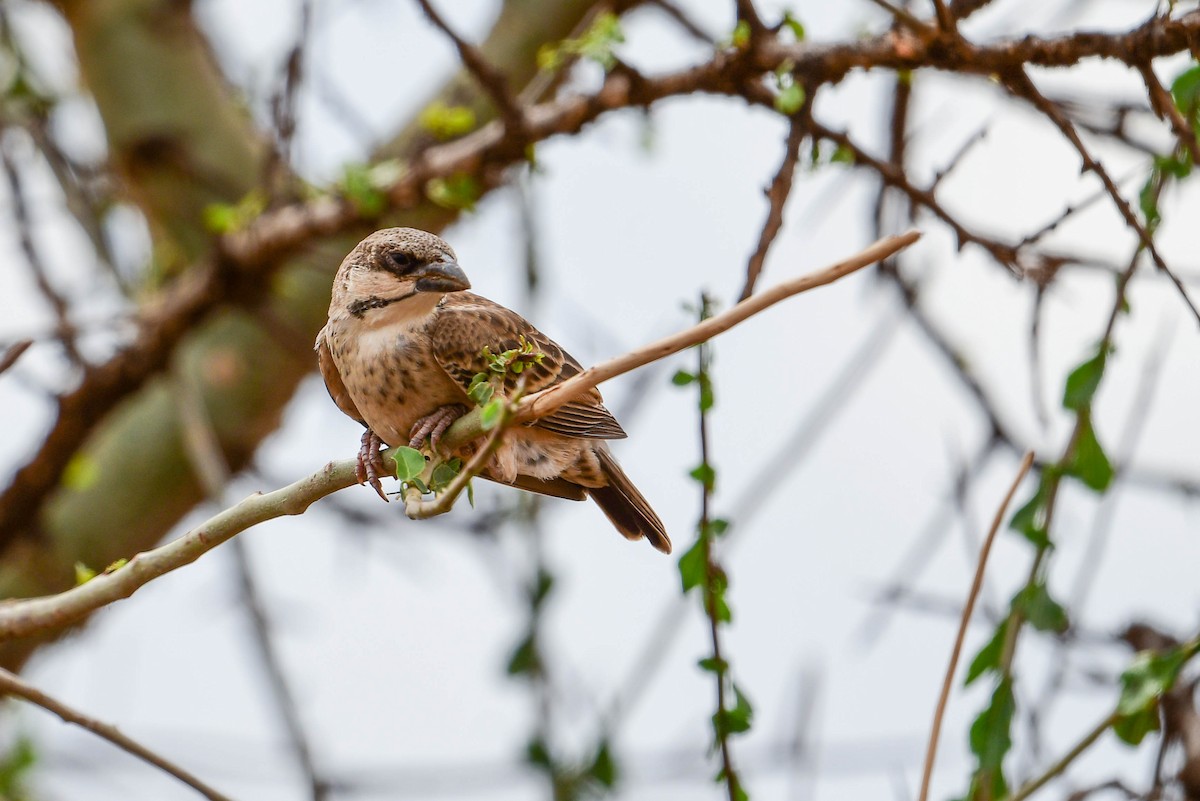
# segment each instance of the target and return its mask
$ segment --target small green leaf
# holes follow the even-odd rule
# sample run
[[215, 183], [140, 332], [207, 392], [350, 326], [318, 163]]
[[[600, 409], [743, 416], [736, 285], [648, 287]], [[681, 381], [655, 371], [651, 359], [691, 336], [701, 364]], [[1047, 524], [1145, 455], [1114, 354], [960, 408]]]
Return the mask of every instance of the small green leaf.
[[1184, 665], [1196, 654], [1198, 643], [1194, 643], [1169, 649], [1163, 652], [1143, 651], [1136, 655], [1131, 665], [1121, 676], [1122, 692], [1117, 705], [1118, 719], [1112, 728], [1119, 738], [1132, 745], [1137, 745], [1150, 732], [1159, 728], [1159, 714], [1158, 707], [1160, 698], [1172, 689]]
[[793, 14], [789, 9], [784, 14], [782, 22], [782, 26], [790, 30], [796, 41], [799, 42], [805, 40], [806, 32], [804, 26]]
[[475, 177], [466, 173], [458, 173], [447, 177], [430, 179], [426, 184], [425, 189], [427, 197], [435, 204], [451, 210], [473, 210], [476, 202], [480, 197], [482, 193], [481, 187]]
[[698, 665], [702, 670], [716, 674], [722, 674], [728, 670], [728, 662], [723, 659], [719, 659], [711, 656], [699, 660]]
[[507, 675], [536, 675], [540, 670], [540, 660], [534, 634], [531, 632], [517, 645], [510, 657], [506, 669]]
[[611, 788], [615, 786], [619, 777], [617, 767], [612, 755], [607, 739], [602, 739], [588, 772], [592, 779], [604, 787]]
[[749, 23], [744, 19], [738, 21], [729, 38], [729, 43], [736, 49], [743, 49], [749, 44], [751, 36], [751, 29]]
[[981, 772], [992, 772], [1002, 775], [1002, 764], [1005, 756], [1011, 748], [1011, 724], [1015, 709], [1015, 701], [1010, 678], [1003, 678], [997, 684], [988, 706], [983, 710], [973, 723], [970, 729], [969, 740], [971, 751], [977, 756]]
[[475, 507], [475, 499], [473, 485], [473, 481], [468, 481], [466, 487], [466, 491], [469, 505], [473, 510]]
[[531, 606], [535, 609], [541, 607], [554, 585], [554, 580], [552, 575], [547, 571], [543, 569], [539, 569], [537, 573], [536, 580], [531, 590], [530, 597]]
[[1200, 116], [1200, 62], [1192, 66], [1177, 76], [1172, 83], [1170, 90], [1171, 94], [1178, 109], [1194, 127]]
[[715, 470], [710, 464], [704, 463], [689, 471], [689, 476], [704, 485], [705, 489], [711, 492], [715, 483]]
[[505, 407], [505, 400], [502, 398], [493, 398], [482, 407], [480, 414], [480, 423], [481, 427], [484, 431], [488, 431], [494, 428], [500, 423], [504, 413]]
[[1098, 492], [1105, 492], [1114, 477], [1114, 470], [1097, 438], [1091, 423], [1090, 416], [1085, 413], [1080, 413], [1080, 423], [1081, 427], [1072, 458], [1065, 468], [1064, 472], [1077, 478], [1088, 487]]
[[396, 465], [396, 478], [401, 481], [410, 481], [421, 475], [425, 468], [425, 458], [418, 450], [405, 446], [401, 446], [387, 451], [392, 457]]
[[76, 587], [85, 584], [97, 575], [96, 571], [92, 569], [82, 562], [78, 561], [74, 564], [75, 583]]
[[545, 742], [539, 737], [535, 737], [527, 744], [526, 751], [526, 761], [532, 765], [548, 769], [553, 767], [552, 760]]
[[435, 492], [439, 492], [445, 489], [454, 479], [458, 474], [462, 464], [460, 459], [455, 458], [446, 462], [442, 462], [435, 467], [430, 477], [429, 487]]
[[1069, 620], [1065, 609], [1051, 597], [1045, 584], [1040, 581], [1025, 587], [1013, 600], [1013, 609], [1019, 613], [1036, 629], [1061, 634], [1069, 628]]
[[679, 558], [678, 566], [681, 578], [683, 592], [685, 593], [696, 587], [705, 583], [708, 569], [706, 544], [700, 538], [694, 545]]
[[1047, 500], [1047, 488], [1044, 478], [1034, 495], [1028, 502], [1015, 512], [1010, 522], [1010, 528], [1021, 533], [1033, 544], [1039, 548], [1044, 548], [1050, 545], [1047, 532], [1045, 528], [1045, 507]]
[[33, 741], [24, 734], [18, 734], [9, 751], [0, 758], [0, 798], [20, 801], [31, 797], [26, 788], [26, 784], [30, 771], [37, 763], [37, 755]]
[[416, 488], [422, 495], [428, 495], [432, 492], [420, 477], [414, 477], [402, 483], [402, 488], [406, 489], [410, 487]]
[[110, 563], [103, 571], [104, 574], [110, 574], [118, 570], [128, 564], [128, 558], [120, 558]]
[[707, 372], [703, 372], [698, 376], [699, 386], [699, 408], [702, 413], [711, 410], [715, 404], [715, 400], [712, 383]]
[[1077, 366], [1069, 375], [1067, 379], [1062, 404], [1067, 409], [1078, 411], [1090, 406], [1096, 391], [1102, 379], [1106, 363], [1106, 352], [1102, 350], [1094, 356]]
[[684, 370], [678, 370], [672, 377], [672, 383], [676, 386], [685, 386], [697, 380], [697, 377], [693, 374]]
[[350, 164], [345, 167], [339, 185], [341, 192], [362, 216], [372, 217], [380, 215], [387, 206], [387, 198], [376, 185], [369, 168], [360, 164]]
[[436, 101], [421, 112], [419, 116], [419, 124], [439, 140], [449, 140], [463, 135], [474, 129], [477, 123], [476, 115], [471, 108], [463, 106], [449, 106], [440, 101]]
[[728, 520], [721, 518], [713, 518], [708, 521], [704, 530], [703, 535], [709, 538], [716, 538], [724, 535], [728, 530], [730, 525]]
[[992, 638], [981, 648], [972, 661], [969, 667], [964, 682], [964, 686], [968, 686], [985, 673], [989, 671], [998, 671], [1007, 634], [1008, 619], [999, 624], [993, 634]]
[[79, 491], [87, 490], [99, 480], [99, 465], [91, 456], [80, 450], [68, 462], [62, 474], [62, 485], [68, 489]]
[[777, 111], [787, 116], [791, 116], [800, 110], [806, 100], [806, 94], [802, 85], [792, 82], [780, 90], [774, 99], [774, 106]]

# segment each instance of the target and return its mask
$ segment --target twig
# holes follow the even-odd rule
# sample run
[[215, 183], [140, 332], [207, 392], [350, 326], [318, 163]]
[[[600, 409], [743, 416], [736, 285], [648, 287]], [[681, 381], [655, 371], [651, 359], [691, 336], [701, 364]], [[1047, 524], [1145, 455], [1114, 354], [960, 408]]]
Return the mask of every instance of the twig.
[[[512, 404], [506, 404], [497, 423], [485, 442], [438, 496], [430, 501], [423, 501], [420, 489], [410, 485], [405, 494], [405, 513], [411, 519], [425, 519], [448, 512], [462, 492], [487, 464], [488, 460], [494, 455], [502, 442], [504, 432], [508, 428], [512, 413]], [[524, 375], [519, 381], [524, 382]]]
[[[264, 494], [256, 494], [223, 511], [167, 545], [135, 555], [123, 568], [97, 576], [83, 585], [55, 595], [0, 603], [0, 641], [68, 624], [101, 607], [127, 597], [152, 580], [198, 559], [201, 555], [253, 525], [281, 516], [301, 514], [316, 500], [357, 483], [354, 472], [355, 459], [326, 464], [324, 469], [281, 489]], [[560, 384], [521, 399], [511, 421], [513, 425], [549, 413], [602, 382], [716, 336], [748, 318], [790, 296], [832, 282], [914, 243], [921, 235], [914, 231], [879, 241], [857, 255], [825, 269], [781, 284], [697, 325], [625, 355], [592, 367]], [[483, 434], [476, 409], [456, 422], [442, 439], [451, 450]]]
[[229, 797], [211, 787], [183, 768], [122, 733], [114, 726], [83, 714], [39, 690], [7, 670], [0, 668], [0, 694], [17, 696], [52, 713], [64, 721], [78, 726], [89, 731], [130, 754], [164, 771], [195, 790], [211, 801], [232, 801]]
[[886, 0], [869, 0], [890, 14], [900, 23], [918, 34], [933, 33], [933, 29], [925, 22], [917, 17], [907, 10]]
[[19, 359], [34, 343], [32, 339], [24, 339], [9, 346], [0, 356], [0, 375], [11, 368]]
[[756, 248], [748, 263], [745, 282], [738, 300], [743, 301], [750, 297], [761, 274], [768, 251], [782, 226], [783, 210], [791, 191], [801, 143], [808, 133], [808, 113], [802, 112], [803, 116], [797, 115], [791, 119], [782, 162], [766, 193], [769, 204], [768, 214], [761, 231]]
[[452, 41], [464, 66], [490, 98], [502, 120], [507, 134], [524, 137], [526, 130], [525, 116], [505, 76], [488, 61], [477, 47], [464, 40], [443, 18], [429, 0], [417, 0], [430, 22]]
[[24, 183], [19, 170], [9, 150], [9, 143], [5, 142], [0, 147], [0, 162], [6, 176], [20, 248], [31, 271], [36, 285], [50, 307], [56, 321], [55, 334], [70, 361], [78, 366], [86, 363], [78, 349], [76, 341], [77, 332], [70, 318], [70, 309], [66, 300], [54, 287], [50, 281], [47, 269], [33, 241], [32, 226]]
[[1042, 774], [1019, 788], [1006, 801], [1022, 801], [1068, 768], [1070, 764], [1092, 745], [1108, 730], [1119, 717], [1118, 713], [1114, 711], [1101, 721], [1061, 758], [1052, 765]]
[[1198, 323], [1200, 323], [1200, 311], [1190, 299], [1182, 282], [1175, 276], [1158, 250], [1147, 227], [1140, 222], [1129, 203], [1125, 199], [1106, 169], [1092, 157], [1070, 120], [1047, 98], [1039, 91], [1023, 68], [1003, 76], [1003, 80], [1013, 94], [1026, 99], [1056, 126], [1080, 156], [1084, 170], [1093, 172], [1101, 181], [1127, 225], [1135, 233], [1157, 267], [1171, 279], [1184, 302]]
[[1188, 152], [1193, 164], [1200, 165], [1200, 144], [1197, 140], [1197, 134], [1180, 112], [1171, 95], [1163, 86], [1154, 72], [1152, 64], [1148, 62], [1137, 67], [1147, 88], [1152, 110], [1161, 119], [1165, 119], [1170, 125], [1181, 146]]
[[1026, 452], [1015, 478], [997, 510], [990, 528], [981, 548], [973, 580], [964, 606], [949, 662], [936, 707], [924, 763], [919, 801], [927, 801], [942, 722], [966, 633], [982, 583], [987, 560], [996, 535], [1002, 524], [1008, 507], [1019, 486], [1033, 465], [1034, 452]]

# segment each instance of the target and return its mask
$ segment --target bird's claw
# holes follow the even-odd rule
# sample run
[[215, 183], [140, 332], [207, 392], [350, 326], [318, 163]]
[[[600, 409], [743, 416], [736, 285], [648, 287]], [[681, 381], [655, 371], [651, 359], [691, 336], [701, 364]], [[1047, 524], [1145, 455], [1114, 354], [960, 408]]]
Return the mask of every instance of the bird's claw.
[[380, 456], [380, 448], [383, 443], [373, 430], [367, 428], [362, 437], [360, 450], [358, 454], [356, 468], [356, 475], [359, 484], [368, 483], [386, 503], [389, 500], [382, 487], [380, 476], [389, 474]]
[[437, 451], [441, 437], [455, 421], [466, 413], [466, 407], [461, 404], [451, 404], [440, 407], [430, 414], [417, 420], [410, 431], [410, 439], [409, 446], [419, 450], [428, 436], [433, 452]]

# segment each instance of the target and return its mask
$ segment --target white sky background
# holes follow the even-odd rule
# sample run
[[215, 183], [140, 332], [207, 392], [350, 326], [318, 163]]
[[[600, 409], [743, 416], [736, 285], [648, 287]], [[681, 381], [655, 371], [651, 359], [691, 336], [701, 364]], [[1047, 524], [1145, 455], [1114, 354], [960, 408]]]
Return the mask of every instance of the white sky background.
[[[900, 611], [869, 649], [860, 636], [871, 602], [946, 498], [956, 470], [980, 445], [987, 429], [952, 374], [911, 325], [901, 324], [878, 365], [801, 462], [761, 499], [748, 484], [897, 301], [865, 273], [776, 307], [717, 340], [712, 446], [719, 473], [717, 511], [742, 524], [727, 559], [735, 620], [726, 637], [727, 658], [757, 708], [753, 733], [733, 744], [754, 799], [886, 797], [915, 789], [933, 708], [956, 622], [951, 616]], [[347, 490], [338, 500], [396, 521], [364, 538], [319, 506], [302, 518], [276, 521], [245, 534], [321, 768], [334, 776], [406, 787], [356, 798], [545, 798], [539, 781], [515, 768], [532, 724], [532, 697], [502, 669], [525, 624], [517, 582], [529, 564], [526, 540], [509, 530], [491, 547], [437, 522], [414, 524], [364, 490]], [[540, 144], [534, 193], [545, 282], [536, 308], [525, 305], [515, 192], [499, 190], [447, 233], [477, 291], [522, 311], [587, 364], [688, 324], [682, 305], [706, 287], [726, 303], [737, 293], [767, 208], [761, 191], [777, 168], [786, 127], [780, 117], [724, 98], [674, 99], [654, 109], [649, 151], [640, 114], [613, 114], [580, 135]], [[235, 797], [280, 801], [302, 797], [236, 599], [231, 556], [221, 549], [98, 616], [83, 633], [39, 655], [26, 674], [35, 684], [172, 756]], [[568, 743], [591, 743], [599, 710], [630, 685], [630, 672], [679, 590], [675, 560], [621, 540], [593, 504], [545, 503], [545, 556], [558, 581], [547, 619], [552, 668], [564, 697], [559, 729]], [[1063, 378], [1098, 338], [1112, 297], [1110, 277], [1075, 272], [1060, 279], [1045, 306], [1042, 346], [1050, 430], [1041, 430], [1031, 405], [1026, 354], [1032, 287], [1014, 281], [972, 247], [957, 255], [948, 236], [930, 220], [906, 265], [928, 278], [922, 302], [965, 349], [972, 367], [1017, 429], [1049, 459], [1059, 455], [1071, 420], [1057, 409]], [[457, 63], [451, 49], [408, 2], [319, 2], [295, 152], [308, 178], [326, 182], [407, 116]], [[1098, 187], [1049, 125], [984, 83], [919, 73], [912, 119], [916, 175], [930, 176], [983, 124], [992, 130], [943, 188], [946, 204], [983, 231], [1023, 235]], [[1140, 616], [1187, 633], [1196, 625], [1197, 510], [1173, 496], [1116, 485], [1112, 541], [1081, 620], [1087, 631], [1109, 632]], [[640, 801], [720, 797], [704, 759], [713, 704], [711, 678], [693, 666], [709, 649], [705, 623], [692, 597], [674, 642], [615, 737], [626, 781], [619, 798]], [[1097, 402], [1097, 430], [1114, 452], [1148, 352], [1164, 349], [1163, 375], [1135, 462], [1197, 477], [1195, 409], [1200, 392], [1196, 327], [1164, 280], [1146, 277], [1131, 292], [1133, 316], [1118, 323], [1118, 351]], [[697, 460], [694, 393], [667, 387], [667, 377], [690, 353], [659, 373], [615, 452], [662, 516], [681, 554], [692, 541], [699, 491], [685, 473]], [[838, 166], [800, 172], [761, 287], [822, 266], [867, 244], [874, 186]], [[19, 715], [45, 759], [38, 785], [46, 798], [192, 798], [191, 792], [80, 731], [27, 708]], [[295, 32], [293, 2], [195, 4], [229, 75], [261, 110]], [[316, 376], [305, 384], [259, 458], [272, 478], [244, 477], [230, 492], [234, 498], [355, 453], [361, 428], [338, 412]], [[1007, 454], [989, 463], [962, 516], [949, 515], [939, 549], [914, 587], [960, 604], [975, 561], [963, 538], [979, 539], [1017, 465]], [[1046, 749], [1032, 764], [1023, 728], [1016, 729], [1016, 776], [1027, 777], [1108, 713], [1117, 695], [1073, 675], [1045, 723]], [[817, 115], [882, 154], [889, 75], [855, 75], [819, 96]], [[16, 465], [49, 423], [45, 406], [20, 376], [52, 374], [53, 354], [35, 352], [0, 383], [0, 406], [19, 429], [0, 441], [4, 465]], [[650, 71], [675, 68], [707, 54], [653, 12], [628, 19], [622, 57]], [[1093, 497], [1072, 489], [1060, 503], [1051, 589], [1068, 598], [1098, 509]], [[933, 798], [964, 792], [970, 767], [965, 730], [986, 699], [980, 688], [951, 695]], [[1127, 259], [1134, 239], [1103, 202], [1052, 236], [1118, 265]], [[793, 4], [814, 41], [885, 29], [886, 19], [867, 2]], [[1035, 3], [999, 0], [964, 29], [979, 38], [1078, 27]], [[1092, 64], [1067, 75], [1036, 76], [1047, 89], [1139, 99], [1145, 93], [1133, 73]], [[1176, 191], [1159, 242], [1180, 271], [1195, 270], [1196, 190]], [[990, 563], [984, 598], [994, 609], [1024, 580], [1032, 551], [1013, 533], [1002, 535]], [[1137, 757], [1108, 737], [1069, 773], [1082, 781], [1147, 777], [1151, 747]], [[0, 337], [46, 324], [20, 269], [0, 274]], [[70, 256], [79, 239], [57, 219], [57, 196], [39, 192], [39, 236], [62, 280], [79, 273]], [[1021, 641], [1019, 700], [1037, 698], [1053, 650], [1046, 638], [1028, 631]], [[1087, 27], [1127, 29], [1150, 13], [1147, 3], [1086, 3]], [[53, 60], [67, 34], [48, 13], [27, 14], [28, 34], [48, 41], [46, 69], [69, 83], [72, 66]], [[489, 27], [493, 2], [440, 3], [457, 28], [477, 41]], [[817, 709], [806, 736], [818, 746], [799, 763], [781, 757], [806, 698]], [[1132, 197], [1144, 178], [1145, 160], [1096, 144]], [[731, 29], [732, 1], [682, 3], [715, 34]], [[627, 375], [604, 388], [614, 410], [626, 408], [636, 379]], [[1080, 651], [1117, 673], [1129, 656], [1114, 647]], [[467, 525], [503, 492], [480, 486], [480, 510], [456, 509], [450, 520]], [[93, 115], [84, 106], [67, 122], [95, 136]], [[991, 629], [973, 627], [964, 662]], [[1168, 83], [1183, 62], [1159, 68]], [[769, 20], [780, 4], [758, 3]]]

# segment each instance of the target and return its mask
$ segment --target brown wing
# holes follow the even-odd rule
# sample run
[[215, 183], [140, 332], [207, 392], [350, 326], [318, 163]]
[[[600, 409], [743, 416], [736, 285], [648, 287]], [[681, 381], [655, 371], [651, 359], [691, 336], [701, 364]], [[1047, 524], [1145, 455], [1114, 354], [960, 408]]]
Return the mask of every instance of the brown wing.
[[[435, 358], [440, 366], [466, 391], [476, 374], [487, 371], [487, 364], [481, 352], [485, 346], [495, 353], [519, 347], [522, 336], [544, 354], [543, 361], [524, 370], [526, 394], [540, 391], [581, 372], [581, 365], [552, 340], [515, 312], [473, 293], [458, 292], [446, 295], [430, 328]], [[622, 439], [627, 435], [603, 404], [599, 391], [594, 389], [577, 400], [567, 403], [551, 414], [534, 422], [534, 426], [569, 437], [595, 439]], [[506, 388], [511, 391], [519, 377], [511, 375], [506, 378]]]
[[365, 421], [357, 408], [344, 384], [324, 336], [324, 328], [317, 336], [314, 348], [317, 353], [319, 368], [329, 393], [337, 406], [348, 416], [365, 425]]

